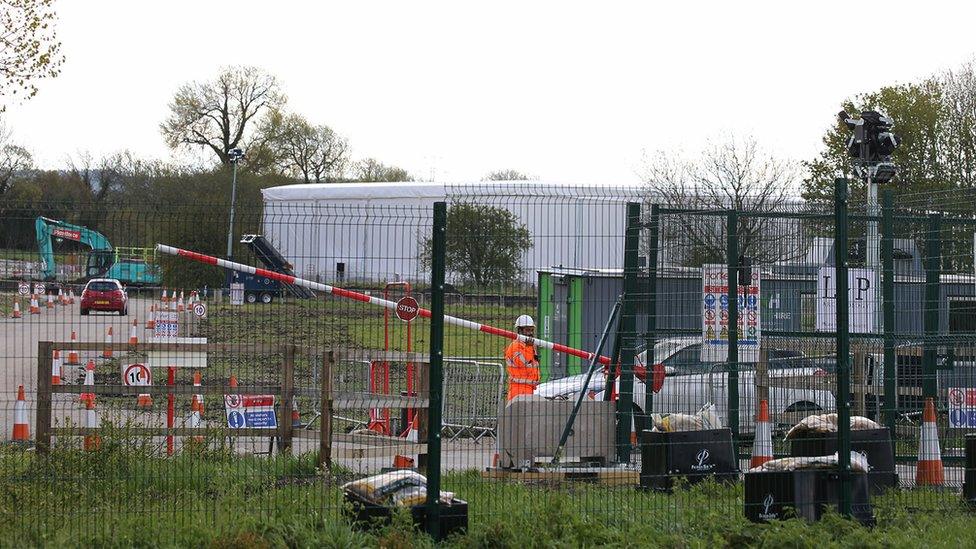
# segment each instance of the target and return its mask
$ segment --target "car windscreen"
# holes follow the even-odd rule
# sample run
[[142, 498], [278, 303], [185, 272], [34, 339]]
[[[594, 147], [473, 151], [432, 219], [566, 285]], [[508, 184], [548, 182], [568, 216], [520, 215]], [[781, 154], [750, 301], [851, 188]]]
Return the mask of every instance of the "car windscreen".
[[117, 290], [118, 286], [114, 283], [110, 282], [93, 282], [88, 285], [88, 289], [92, 291], [105, 292], [109, 292]]

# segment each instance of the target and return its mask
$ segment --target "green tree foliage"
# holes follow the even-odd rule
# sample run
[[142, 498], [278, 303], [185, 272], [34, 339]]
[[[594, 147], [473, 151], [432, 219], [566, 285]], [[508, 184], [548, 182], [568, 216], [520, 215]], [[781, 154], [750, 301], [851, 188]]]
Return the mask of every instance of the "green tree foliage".
[[504, 170], [499, 170], [491, 172], [484, 177], [483, 180], [488, 181], [506, 181], [529, 180], [537, 180], [538, 178], [513, 169], [506, 169]]
[[[159, 127], [167, 143], [173, 149], [201, 147], [214, 153], [223, 166], [230, 166], [229, 151], [235, 148], [253, 151], [248, 162], [273, 163], [274, 158], [265, 154], [270, 143], [278, 138], [277, 132], [282, 128], [280, 113], [287, 99], [281, 91], [276, 78], [255, 67], [237, 67], [224, 68], [215, 80], [204, 82], [191, 82], [179, 88], [169, 106], [170, 114]], [[259, 171], [266, 166], [258, 165], [251, 171]]]
[[386, 165], [374, 158], [366, 158], [356, 164], [355, 171], [356, 181], [365, 182], [393, 182], [412, 181], [412, 176], [405, 170], [398, 167]]
[[[455, 203], [448, 209], [446, 253], [446, 269], [455, 274], [460, 281], [474, 284], [480, 288], [513, 282], [521, 275], [521, 256], [532, 247], [531, 235], [526, 226], [512, 213], [506, 209], [486, 205], [469, 203]], [[422, 259], [425, 265], [430, 265], [432, 243], [429, 237], [422, 244]]]
[[[56, 18], [52, 0], [0, 0], [0, 26], [3, 30], [0, 34], [0, 97], [13, 96], [28, 99], [36, 95], [38, 90], [36, 84], [39, 79], [57, 77], [64, 59], [54, 25]], [[5, 109], [5, 105], [0, 105], [0, 113]]]

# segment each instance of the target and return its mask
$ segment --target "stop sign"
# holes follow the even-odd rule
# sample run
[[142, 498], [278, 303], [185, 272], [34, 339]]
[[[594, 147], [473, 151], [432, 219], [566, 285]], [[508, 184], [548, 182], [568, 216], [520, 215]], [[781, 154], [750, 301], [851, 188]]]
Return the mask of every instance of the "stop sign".
[[402, 320], [408, 322], [414, 319], [418, 316], [420, 308], [418, 302], [413, 297], [407, 296], [397, 301], [395, 311], [397, 317]]

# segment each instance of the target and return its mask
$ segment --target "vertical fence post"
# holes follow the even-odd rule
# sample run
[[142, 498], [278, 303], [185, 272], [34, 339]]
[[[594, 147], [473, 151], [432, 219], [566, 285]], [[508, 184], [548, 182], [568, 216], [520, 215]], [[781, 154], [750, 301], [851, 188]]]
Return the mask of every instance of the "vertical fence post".
[[433, 209], [433, 222], [431, 276], [431, 306], [429, 376], [428, 453], [427, 476], [427, 531], [435, 540], [440, 539], [440, 513], [439, 500], [441, 481], [441, 437], [444, 325], [444, 292], [447, 218], [447, 207], [445, 202], [435, 202]]
[[37, 393], [36, 397], [37, 409], [36, 421], [37, 453], [44, 456], [50, 451], [52, 415], [52, 376], [53, 346], [51, 341], [40, 341], [38, 347]]
[[[645, 342], [646, 355], [645, 366], [649, 377], [655, 360], [654, 351], [657, 341], [656, 335], [657, 327], [657, 270], [659, 250], [660, 213], [658, 204], [651, 205], [649, 232], [648, 277], [647, 320], [646, 328], [647, 332]], [[648, 379], [645, 383], [645, 393], [644, 412], [648, 419], [653, 412], [653, 393]], [[645, 423], [650, 427], [649, 422]]]
[[834, 199], [835, 211], [835, 277], [837, 377], [836, 405], [838, 417], [837, 445], [838, 449], [838, 465], [840, 481], [839, 513], [849, 517], [851, 512], [850, 467], [850, 363], [849, 303], [848, 286], [848, 183], [846, 179], [836, 179], [835, 184], [835, 195]]
[[283, 365], [279, 399], [280, 405], [279, 420], [279, 453], [290, 453], [292, 448], [293, 428], [291, 417], [291, 413], [294, 400], [294, 370], [297, 348], [296, 344], [288, 344], [283, 347]]
[[331, 449], [332, 427], [333, 393], [332, 384], [333, 368], [335, 361], [335, 351], [328, 350], [324, 352], [321, 380], [320, 425], [320, 432], [318, 466], [325, 469], [331, 469], [332, 464]]
[[925, 268], [926, 274], [925, 292], [924, 335], [922, 381], [923, 397], [936, 399], [937, 385], [936, 381], [937, 355], [937, 350], [936, 346], [939, 328], [939, 306], [941, 243], [940, 239], [941, 219], [940, 214], [930, 214], [928, 219]]
[[882, 194], [881, 247], [883, 272], [882, 285], [883, 315], [883, 335], [884, 355], [883, 359], [884, 387], [884, 401], [883, 420], [891, 435], [894, 437], [898, 410], [898, 399], [896, 382], [895, 325], [894, 276], [893, 256], [894, 252], [893, 192], [888, 188]]
[[634, 364], [636, 333], [636, 314], [639, 261], [640, 203], [628, 203], [626, 207], [626, 224], [624, 244], [624, 277], [622, 314], [618, 323], [618, 330], [622, 343], [620, 353], [621, 378], [617, 406], [617, 457], [619, 462], [629, 462], [631, 450], [630, 440], [633, 406]]
[[738, 363], [738, 304], [739, 286], [738, 282], [739, 266], [738, 260], [739, 254], [739, 247], [737, 230], [738, 220], [738, 213], [735, 209], [727, 213], [727, 251], [728, 305], [728, 335], [727, 374], [728, 384], [727, 388], [728, 418], [729, 427], [732, 433], [733, 445], [738, 456], [738, 445], [740, 425], [739, 408]]

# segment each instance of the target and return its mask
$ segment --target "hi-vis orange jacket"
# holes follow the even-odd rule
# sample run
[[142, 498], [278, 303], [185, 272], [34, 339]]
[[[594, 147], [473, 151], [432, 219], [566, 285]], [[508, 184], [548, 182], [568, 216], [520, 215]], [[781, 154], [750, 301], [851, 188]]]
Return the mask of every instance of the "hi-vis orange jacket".
[[511, 400], [520, 394], [534, 394], [535, 386], [525, 381], [538, 382], [540, 379], [539, 367], [534, 347], [520, 341], [513, 341], [507, 348], [505, 352], [506, 365], [509, 378], [508, 395], [507, 400]]

